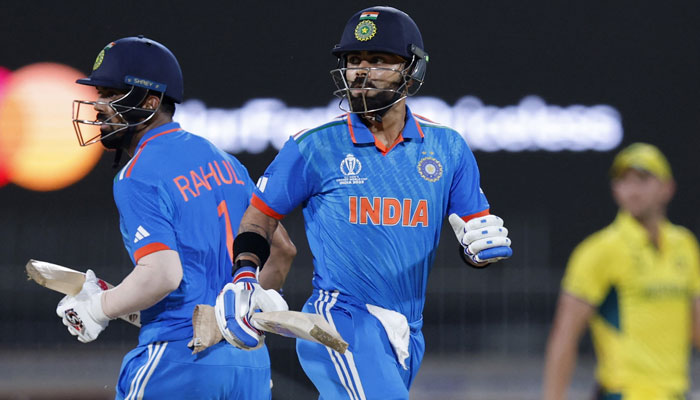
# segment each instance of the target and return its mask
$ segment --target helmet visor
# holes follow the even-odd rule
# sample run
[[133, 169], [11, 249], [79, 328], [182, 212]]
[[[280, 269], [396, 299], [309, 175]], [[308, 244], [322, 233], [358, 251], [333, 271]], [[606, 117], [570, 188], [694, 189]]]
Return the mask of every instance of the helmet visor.
[[370, 113], [379, 111], [389, 108], [408, 96], [407, 86], [410, 79], [406, 74], [406, 69], [399, 70], [390, 68], [372, 67], [340, 67], [330, 72], [337, 89], [332, 93], [340, 99], [339, 107], [346, 112], [357, 113]]
[[[73, 106], [72, 119], [75, 132], [80, 145], [85, 146], [99, 142], [105, 137], [110, 136], [128, 125], [123, 122], [119, 122], [118, 113], [114, 113], [110, 116], [106, 116], [98, 113], [94, 107], [99, 105], [112, 106], [107, 102], [90, 101], [80, 100], [73, 100]], [[101, 128], [104, 126], [112, 126], [115, 128], [103, 135]]]

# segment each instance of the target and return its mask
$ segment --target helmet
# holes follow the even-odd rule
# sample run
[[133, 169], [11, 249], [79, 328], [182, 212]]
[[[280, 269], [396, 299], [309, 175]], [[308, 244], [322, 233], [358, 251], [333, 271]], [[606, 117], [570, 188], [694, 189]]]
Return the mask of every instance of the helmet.
[[393, 7], [377, 6], [362, 10], [353, 15], [348, 21], [343, 32], [340, 43], [335, 45], [331, 52], [339, 58], [343, 53], [362, 50], [389, 53], [399, 55], [410, 61], [415, 55], [414, 46], [423, 52], [423, 40], [418, 27], [408, 14]]
[[127, 37], [110, 43], [100, 51], [94, 63], [90, 77], [75, 81], [80, 84], [127, 90], [134, 86], [140, 86], [162, 93], [168, 98], [177, 103], [181, 102], [183, 98], [183, 77], [178, 61], [169, 49], [157, 42], [141, 35], [137, 37]]
[[[330, 71], [338, 89], [333, 93], [342, 99], [340, 107], [343, 109], [343, 99], [349, 99], [349, 86], [345, 74], [347, 70], [345, 57], [346, 53], [359, 51], [380, 52], [398, 55], [407, 60], [407, 67], [401, 71], [403, 82], [397, 89], [384, 89], [384, 91], [390, 90], [395, 94], [390, 103], [378, 109], [350, 110], [345, 111], [364, 113], [387, 109], [405, 97], [415, 95], [423, 84], [429, 58], [424, 49], [422, 37], [416, 24], [409, 15], [393, 7], [381, 6], [376, 6], [359, 11], [353, 15], [347, 22], [339, 44], [334, 46], [331, 53], [339, 58], [338, 68]], [[349, 101], [348, 106], [352, 108]]]
[[[149, 120], [158, 111], [139, 107], [149, 95], [160, 95], [161, 102], [165, 99], [179, 104], [183, 98], [183, 79], [179, 63], [171, 51], [161, 44], [141, 36], [123, 38], [108, 44], [99, 52], [92, 68], [92, 72], [87, 78], [79, 79], [75, 82], [85, 85], [96, 86], [126, 91], [125, 95], [107, 104], [116, 112], [109, 119], [100, 121], [84, 118], [85, 109], [89, 113], [98, 102], [93, 101], [75, 100], [73, 106], [73, 122], [79, 142], [83, 146], [101, 141], [106, 148], [121, 148], [121, 142], [114, 142], [116, 133], [133, 126], [142, 124]], [[105, 134], [101, 134], [86, 140], [81, 131], [81, 124], [97, 126], [110, 125], [120, 128]], [[83, 104], [91, 107], [81, 107]]]

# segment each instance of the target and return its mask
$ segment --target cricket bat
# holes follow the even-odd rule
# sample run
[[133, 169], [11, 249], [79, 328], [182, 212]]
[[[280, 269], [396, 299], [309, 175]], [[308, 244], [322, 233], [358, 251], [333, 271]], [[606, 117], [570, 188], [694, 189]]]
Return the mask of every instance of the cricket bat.
[[[277, 311], [275, 312], [259, 312], [254, 314], [252, 318], [257, 328], [264, 331], [288, 337], [309, 340], [329, 347], [343, 354], [348, 346], [339, 334], [321, 315], [290, 311]], [[42, 286], [64, 294], [73, 296], [79, 293], [85, 281], [85, 273], [52, 263], [30, 259], [26, 265], [26, 271], [30, 279]], [[213, 313], [213, 306], [199, 305], [195, 311], [195, 317], [199, 311], [205, 318], [195, 318], [195, 330], [204, 329], [214, 337], [217, 332], [220, 336]], [[140, 312], [118, 317], [133, 325], [140, 327]], [[114, 286], [98, 278], [98, 283], [105, 291]], [[195, 347], [199, 346], [195, 337], [193, 341]], [[205, 347], [215, 343], [209, 343]]]
[[[68, 295], [73, 296], [77, 295], [80, 291], [85, 281], [85, 273], [55, 264], [36, 260], [30, 259], [26, 265], [26, 270], [29, 279], [33, 280], [40, 285], [52, 290]], [[140, 327], [140, 313], [137, 312], [122, 316], [119, 316], [119, 318], [135, 326]], [[98, 285], [104, 290], [113, 288], [114, 286], [98, 278]]]

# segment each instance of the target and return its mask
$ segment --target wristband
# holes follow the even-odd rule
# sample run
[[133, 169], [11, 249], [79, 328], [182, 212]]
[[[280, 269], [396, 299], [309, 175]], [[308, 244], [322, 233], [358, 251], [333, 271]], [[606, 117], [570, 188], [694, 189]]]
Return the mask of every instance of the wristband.
[[234, 261], [243, 253], [251, 253], [257, 256], [260, 261], [260, 267], [262, 267], [270, 256], [270, 245], [266, 239], [258, 233], [252, 232], [244, 232], [237, 235], [234, 241], [233, 248]]

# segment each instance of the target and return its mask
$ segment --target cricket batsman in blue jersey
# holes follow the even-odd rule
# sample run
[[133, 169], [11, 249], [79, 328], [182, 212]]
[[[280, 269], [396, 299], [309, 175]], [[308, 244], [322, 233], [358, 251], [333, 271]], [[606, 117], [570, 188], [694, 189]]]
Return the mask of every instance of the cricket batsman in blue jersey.
[[[192, 317], [194, 306], [200, 303], [214, 305], [217, 295], [231, 279], [233, 241], [241, 218], [249, 204], [254, 185], [245, 168], [236, 158], [218, 149], [205, 139], [187, 132], [172, 120], [175, 104], [183, 100], [183, 83], [181, 69], [174, 55], [158, 42], [140, 36], [120, 39], [107, 45], [99, 53], [89, 77], [76, 83], [97, 87], [97, 101], [75, 100], [73, 121], [81, 146], [99, 142], [107, 148], [117, 150], [117, 165], [120, 153], [125, 150], [131, 158], [115, 177], [113, 187], [124, 244], [135, 266], [132, 272], [114, 289], [102, 288], [90, 269], [80, 294], [65, 297], [58, 305], [57, 312], [70, 332], [82, 342], [93, 341], [114, 317], [141, 310], [141, 327], [138, 346], [124, 357], [116, 390], [116, 399], [271, 399], [270, 363], [267, 350], [263, 345], [254, 351], [244, 351], [222, 342], [194, 355], [186, 345], [193, 334]], [[275, 290], [280, 288], [296, 251], [282, 227], [273, 234], [271, 255], [265, 269], [249, 287], [268, 307], [264, 311], [286, 310], [288, 306]], [[93, 137], [87, 136], [90, 129], [95, 129]]]
[[[347, 23], [339, 44], [331, 51], [338, 57], [338, 67], [331, 72], [346, 114], [315, 128], [303, 131], [290, 138], [258, 182], [249, 207], [243, 217], [234, 246], [234, 261], [239, 271], [252, 271], [265, 262], [278, 221], [300, 204], [303, 208], [306, 232], [314, 261], [313, 292], [302, 311], [323, 315], [350, 345], [344, 355], [309, 341], [297, 340], [297, 352], [301, 365], [324, 399], [406, 399], [423, 357], [425, 346], [421, 330], [427, 280], [434, 259], [443, 222], [447, 216], [461, 245], [461, 258], [477, 268], [513, 255], [502, 219], [490, 214], [489, 204], [480, 188], [480, 175], [473, 155], [464, 139], [454, 130], [412, 113], [405, 103], [405, 97], [415, 95], [423, 83], [429, 58], [417, 26], [407, 14], [392, 7], [372, 7], [356, 13]], [[256, 331], [234, 329], [246, 323], [254, 310], [233, 302], [220, 302], [231, 317], [228, 325], [219, 328], [238, 337], [232, 344], [257, 343]]]

